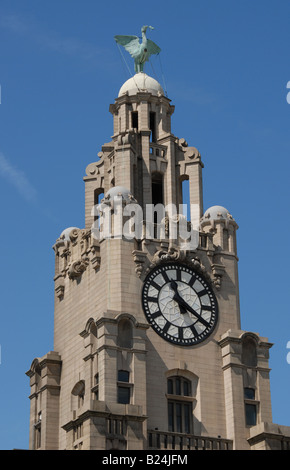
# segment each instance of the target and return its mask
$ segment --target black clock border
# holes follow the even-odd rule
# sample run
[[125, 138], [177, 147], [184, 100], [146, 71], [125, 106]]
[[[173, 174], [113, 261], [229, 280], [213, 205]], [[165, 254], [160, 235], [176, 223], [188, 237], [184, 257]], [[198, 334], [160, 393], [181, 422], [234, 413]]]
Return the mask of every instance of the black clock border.
[[[202, 274], [191, 266], [190, 265], [177, 262], [169, 261], [171, 262], [165, 262], [154, 267], [147, 275], [144, 281], [142, 291], [142, 305], [144, 313], [149, 323], [152, 327], [155, 332], [162, 338], [167, 341], [177, 346], [188, 347], [197, 345], [209, 338], [214, 331], [216, 327], [218, 319], [219, 314], [218, 307], [218, 303], [214, 292], [211, 286]], [[144, 294], [146, 286], [150, 278], [156, 271], [161, 270], [172, 268], [183, 270], [191, 271], [196, 277], [201, 279], [203, 284], [204, 284], [211, 295], [212, 299], [210, 303], [214, 305], [213, 309], [214, 317], [209, 332], [203, 334], [203, 332], [194, 339], [185, 339], [181, 340], [165, 333], [164, 333], [163, 329], [158, 326], [154, 320], [146, 311], [146, 308], [144, 300]]]

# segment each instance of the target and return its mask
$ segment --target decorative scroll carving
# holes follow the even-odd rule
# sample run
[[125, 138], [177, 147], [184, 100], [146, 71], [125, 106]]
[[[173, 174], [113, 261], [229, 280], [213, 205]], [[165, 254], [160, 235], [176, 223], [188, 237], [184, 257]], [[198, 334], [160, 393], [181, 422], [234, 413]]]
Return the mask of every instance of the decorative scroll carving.
[[185, 152], [185, 159], [196, 159], [200, 158], [200, 154], [198, 150], [194, 147], [188, 147], [188, 148]]
[[76, 228], [74, 229], [69, 233], [69, 237], [72, 242], [75, 242], [77, 240], [79, 232], [79, 229]]
[[81, 276], [82, 274], [86, 269], [89, 263], [89, 262], [87, 258], [85, 259], [81, 259], [72, 263], [69, 267], [68, 272], [70, 279], [73, 279]]
[[184, 138], [180, 138], [179, 141], [179, 145], [183, 147], [188, 147], [188, 143], [187, 142]]
[[96, 184], [98, 187], [102, 187], [103, 183], [104, 173], [104, 154], [103, 152], [99, 152], [98, 156], [99, 156], [100, 160], [96, 162], [94, 162], [90, 164], [86, 167], [86, 175], [85, 179], [89, 179], [92, 178], [96, 180]]
[[213, 282], [212, 278], [198, 257], [193, 257], [193, 253], [184, 250], [180, 250], [179, 248], [174, 246], [170, 246], [167, 250], [163, 247], [155, 252], [150, 261], [146, 252], [142, 251], [136, 250], [132, 252], [133, 256], [136, 266], [135, 270], [139, 278], [144, 274], [148, 274], [152, 269], [162, 263], [175, 262], [186, 264], [194, 269], [198, 272], [209, 282]]
[[154, 255], [151, 261], [151, 263], [148, 269], [149, 270], [156, 266], [157, 265], [163, 262], [175, 261], [184, 262], [186, 261], [187, 256], [186, 252], [179, 249], [175, 247], [171, 247], [166, 251], [162, 249], [157, 251]]
[[65, 288], [64, 283], [64, 279], [62, 275], [58, 275], [54, 280], [55, 280], [55, 293], [59, 300], [62, 300], [64, 296], [64, 292]]
[[143, 272], [143, 266], [147, 258], [147, 254], [144, 252], [139, 250], [135, 250], [132, 252], [134, 261], [136, 265], [135, 270], [135, 271], [139, 278]]
[[93, 268], [96, 272], [100, 267], [101, 261], [100, 251], [99, 246], [97, 246], [93, 245], [92, 247], [91, 245], [91, 255], [92, 253], [91, 261]]
[[180, 175], [187, 175], [187, 166], [190, 165], [198, 163], [203, 167], [204, 166], [201, 160], [201, 156], [200, 153], [197, 148], [193, 147], [194, 146], [189, 147], [187, 142], [183, 139], [179, 139], [178, 143], [179, 147], [182, 152], [180, 152], [179, 163], [178, 163], [180, 167]]
[[213, 274], [214, 277], [213, 282], [218, 291], [219, 289], [220, 291], [222, 278], [223, 277], [225, 270], [225, 266], [224, 266], [220, 264], [212, 264], [211, 267]]

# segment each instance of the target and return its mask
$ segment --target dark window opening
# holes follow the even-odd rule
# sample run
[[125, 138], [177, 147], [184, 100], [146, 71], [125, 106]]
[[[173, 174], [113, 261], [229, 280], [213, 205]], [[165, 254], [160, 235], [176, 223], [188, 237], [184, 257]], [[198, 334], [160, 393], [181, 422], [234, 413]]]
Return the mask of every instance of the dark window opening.
[[187, 399], [186, 401], [185, 397], [190, 397], [191, 395], [191, 386], [190, 381], [182, 377], [176, 376], [168, 379], [167, 382], [168, 404], [168, 429], [170, 432], [191, 433], [192, 427], [192, 403]]
[[132, 323], [127, 319], [122, 319], [118, 324], [118, 335], [117, 340], [118, 346], [126, 348], [132, 348], [133, 344], [133, 338]]
[[94, 387], [92, 389], [93, 394], [94, 392], [94, 396], [96, 400], [99, 400], [99, 374], [97, 374], [99, 373], [95, 374], [94, 379]]
[[138, 131], [138, 112], [135, 111], [131, 113], [132, 123], [132, 127], [133, 129], [137, 129]]
[[126, 387], [124, 387], [118, 386], [118, 403], [125, 404], [129, 404], [130, 402], [130, 388]]
[[95, 189], [94, 196], [94, 204], [100, 204], [101, 200], [104, 198], [104, 194], [103, 189], [97, 189], [96, 191]]
[[245, 365], [252, 367], [256, 367], [257, 365], [257, 355], [256, 344], [255, 340], [250, 337], [246, 337], [243, 341], [242, 346], [242, 363]]
[[[94, 206], [98, 206], [101, 202], [101, 201], [104, 197], [104, 193], [102, 188], [101, 188], [94, 190]], [[94, 221], [98, 220], [99, 216], [97, 209], [96, 211], [95, 209], [94, 216]]]
[[174, 432], [185, 433], [189, 434], [191, 431], [191, 425], [192, 405], [191, 403], [177, 402], [173, 402], [169, 401], [168, 404], [168, 428], [169, 432]]
[[189, 179], [184, 179], [181, 183], [182, 203], [184, 205], [183, 210], [183, 215], [186, 216], [187, 220], [189, 221], [191, 220], [190, 207], [190, 194]]
[[190, 424], [191, 408], [191, 404], [185, 404], [183, 405], [184, 409], [184, 432], [186, 433], [190, 433]]
[[[163, 205], [163, 177], [162, 175], [158, 173], [154, 173], [153, 175], [152, 173], [152, 203], [155, 207], [158, 203]], [[155, 225], [154, 232], [154, 237], [157, 239], [159, 231], [158, 233], [157, 223], [161, 223], [158, 220], [158, 216], [157, 211], [154, 211], [154, 217], [153, 221]]]
[[149, 125], [151, 133], [151, 134], [150, 138], [151, 142], [156, 142], [156, 113], [154, 112], [150, 112], [150, 116]]
[[168, 394], [185, 396], [191, 396], [191, 386], [190, 381], [182, 377], [173, 377], [168, 379], [167, 382], [167, 392]]
[[175, 391], [176, 395], [181, 395], [181, 382], [180, 378], [176, 378], [175, 382], [176, 392]]
[[125, 404], [129, 404], [130, 402], [130, 396], [131, 392], [130, 391], [131, 387], [129, 383], [129, 372], [125, 370], [118, 370], [118, 384], [117, 391], [118, 395], [117, 400], [118, 398], [118, 403]]
[[255, 426], [257, 421], [257, 409], [256, 405], [246, 403], [245, 406], [246, 424], [248, 426]]
[[255, 390], [251, 388], [244, 388], [244, 398], [246, 399], [250, 399], [254, 400], [255, 398]]
[[157, 204], [163, 204], [163, 176], [159, 173], [153, 173], [152, 176], [152, 204], [156, 205]]
[[118, 373], [118, 381], [123, 382], [129, 382], [129, 372], [124, 370], [119, 370]]
[[170, 379], [168, 379], [168, 384], [167, 382], [168, 388], [167, 393], [169, 394], [173, 394], [173, 381]]
[[176, 431], [178, 432], [182, 432], [182, 407], [181, 403], [177, 403], [175, 404], [176, 412]]
[[184, 390], [183, 389], [184, 396], [188, 396], [190, 395], [189, 390], [189, 383], [186, 381], [185, 380], [183, 384]]
[[173, 432], [174, 428], [174, 404], [170, 402], [168, 404], [168, 428], [170, 432]]

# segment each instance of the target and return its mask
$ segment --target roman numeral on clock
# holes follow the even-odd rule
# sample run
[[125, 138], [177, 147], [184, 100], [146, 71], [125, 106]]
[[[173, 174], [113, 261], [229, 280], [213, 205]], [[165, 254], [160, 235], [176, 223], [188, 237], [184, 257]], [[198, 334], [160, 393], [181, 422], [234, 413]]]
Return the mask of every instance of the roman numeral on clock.
[[191, 288], [196, 280], [195, 274], [194, 276], [193, 274], [189, 282], [188, 283], [188, 284]]
[[158, 297], [151, 297], [153, 296], [149, 297], [146, 299], [150, 302], [158, 302]]
[[162, 331], [163, 333], [167, 333], [167, 332], [169, 329], [171, 325], [169, 322], [167, 322], [164, 327]]
[[197, 293], [198, 296], [201, 297], [206, 294], [207, 294], [207, 290], [205, 289], [202, 290], [198, 292]]
[[154, 319], [157, 317], [161, 316], [163, 314], [159, 311], [157, 311], [153, 313], [150, 313], [151, 318]]
[[165, 270], [164, 272], [163, 270], [162, 275], [165, 282], [166, 283], [170, 282], [170, 280]]
[[198, 335], [198, 333], [195, 327], [193, 326], [195, 325], [190, 325], [189, 327], [195, 337], [199, 336]]
[[160, 285], [153, 281], [151, 281], [151, 286], [158, 290], [159, 291], [161, 287]]
[[212, 309], [212, 307], [208, 305], [201, 305], [202, 311], [205, 311], [203, 310], [207, 311], [211, 311]]
[[181, 281], [181, 272], [182, 271], [178, 270], [176, 272], [176, 279], [177, 281]]

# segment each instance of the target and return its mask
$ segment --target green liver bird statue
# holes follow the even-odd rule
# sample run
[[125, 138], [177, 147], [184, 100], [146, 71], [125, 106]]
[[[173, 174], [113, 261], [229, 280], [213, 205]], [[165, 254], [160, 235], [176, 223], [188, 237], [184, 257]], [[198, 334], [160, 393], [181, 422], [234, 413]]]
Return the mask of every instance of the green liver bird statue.
[[143, 72], [145, 62], [149, 60], [149, 58], [152, 54], [156, 54], [160, 53], [161, 49], [152, 41], [146, 37], [146, 33], [147, 29], [155, 29], [151, 26], [144, 26], [141, 28], [142, 38], [142, 42], [139, 41], [139, 37], [130, 35], [115, 35], [115, 41], [126, 49], [134, 60], [134, 67], [136, 73]]

